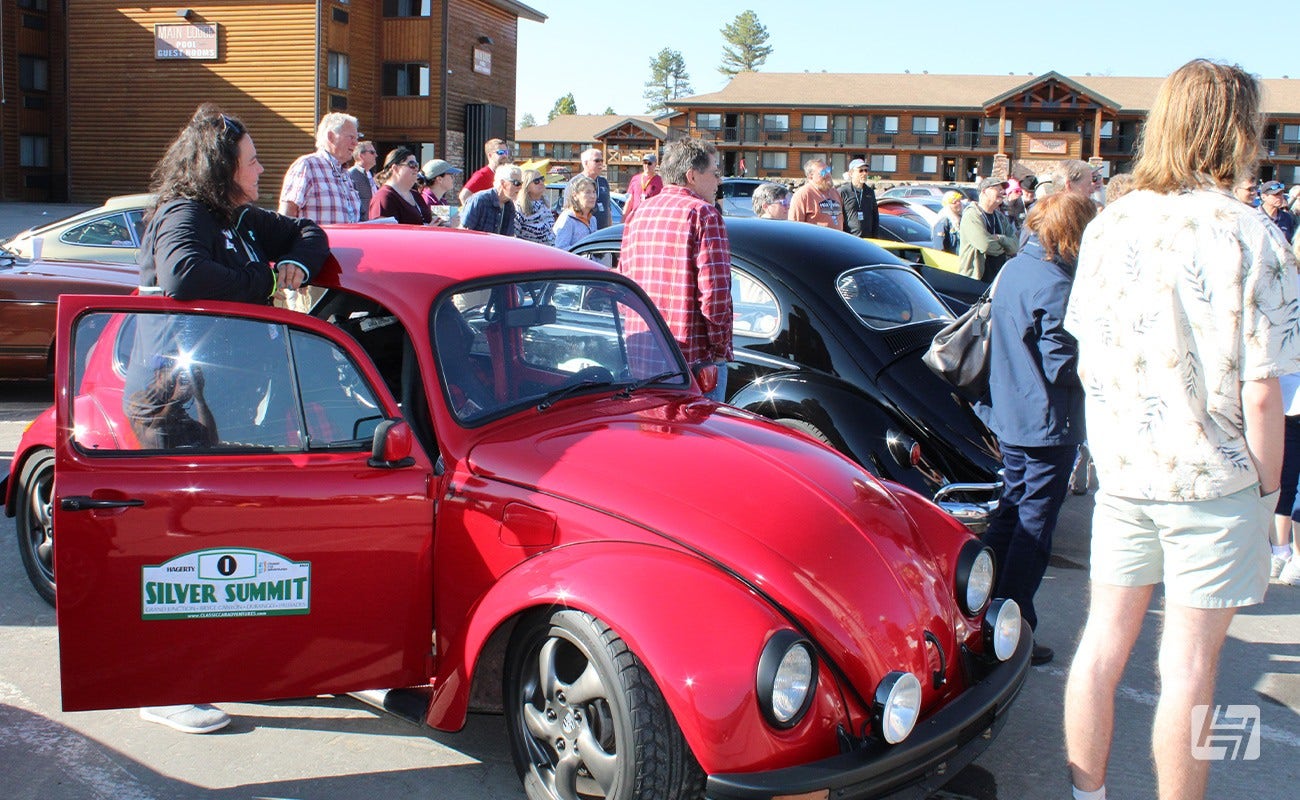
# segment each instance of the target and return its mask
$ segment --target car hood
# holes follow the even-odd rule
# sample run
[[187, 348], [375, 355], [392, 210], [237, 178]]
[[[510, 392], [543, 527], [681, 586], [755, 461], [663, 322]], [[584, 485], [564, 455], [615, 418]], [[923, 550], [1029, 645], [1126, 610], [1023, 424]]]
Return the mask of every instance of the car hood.
[[581, 410], [554, 408], [534, 435], [519, 429], [521, 422], [489, 432], [469, 453], [469, 467], [479, 475], [515, 483], [600, 510], [665, 537], [727, 569], [777, 604], [838, 664], [863, 697], [869, 697], [883, 674], [904, 668], [924, 677], [927, 669], [925, 631], [952, 642], [955, 609], [950, 577], [940, 574], [932, 551], [896, 498], [864, 470], [836, 452], [760, 417], [698, 398], [687, 400], [646, 397], [621, 400], [614, 398], [578, 403]]

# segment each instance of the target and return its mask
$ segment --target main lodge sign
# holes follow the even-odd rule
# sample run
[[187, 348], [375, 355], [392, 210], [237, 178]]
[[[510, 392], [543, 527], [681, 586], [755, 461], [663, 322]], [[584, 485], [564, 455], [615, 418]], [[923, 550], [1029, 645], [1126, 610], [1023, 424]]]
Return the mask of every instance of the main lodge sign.
[[160, 60], [182, 59], [187, 60], [216, 60], [218, 56], [218, 28], [216, 24], [172, 23], [168, 24], [155, 24], [155, 59]]

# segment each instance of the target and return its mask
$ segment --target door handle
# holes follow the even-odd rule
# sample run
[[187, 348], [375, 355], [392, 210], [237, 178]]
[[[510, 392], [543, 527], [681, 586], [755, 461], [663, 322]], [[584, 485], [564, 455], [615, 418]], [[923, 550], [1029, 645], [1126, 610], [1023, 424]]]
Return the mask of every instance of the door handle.
[[144, 501], [140, 499], [127, 499], [119, 500], [97, 499], [86, 496], [72, 496], [60, 498], [60, 508], [65, 511], [80, 511], [144, 506]]

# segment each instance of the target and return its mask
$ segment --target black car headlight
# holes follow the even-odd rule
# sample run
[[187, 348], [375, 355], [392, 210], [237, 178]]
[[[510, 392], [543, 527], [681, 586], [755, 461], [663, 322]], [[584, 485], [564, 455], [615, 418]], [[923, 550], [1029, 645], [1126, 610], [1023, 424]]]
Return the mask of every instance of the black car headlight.
[[816, 656], [810, 642], [792, 630], [784, 630], [776, 633], [765, 645], [759, 659], [756, 678], [757, 695], [760, 707], [766, 720], [775, 727], [784, 729], [796, 725], [810, 707], [817, 681], [817, 665]]
[[1011, 658], [1017, 648], [1021, 634], [1021, 613], [1018, 605], [1013, 599], [999, 598], [991, 602], [982, 623], [982, 633], [985, 651], [994, 655], [998, 661], [1004, 662]]
[[912, 731], [919, 717], [922, 695], [922, 688], [919, 679], [910, 672], [895, 671], [888, 674], [879, 684], [875, 693], [873, 707], [877, 728], [884, 739], [891, 745], [903, 741]]
[[955, 575], [955, 594], [957, 602], [964, 614], [971, 617], [978, 616], [988, 602], [992, 593], [994, 578], [994, 562], [991, 549], [985, 546], [978, 539], [970, 539], [961, 549], [958, 556]]

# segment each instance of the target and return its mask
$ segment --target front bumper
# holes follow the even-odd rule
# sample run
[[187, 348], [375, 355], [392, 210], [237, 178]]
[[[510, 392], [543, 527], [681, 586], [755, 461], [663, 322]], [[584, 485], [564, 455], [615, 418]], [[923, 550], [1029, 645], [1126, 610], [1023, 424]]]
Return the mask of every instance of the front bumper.
[[921, 721], [906, 740], [894, 746], [880, 743], [813, 763], [766, 772], [718, 774], [708, 777], [705, 795], [712, 800], [764, 800], [785, 795], [824, 793], [833, 800], [920, 800], [934, 793], [986, 749], [1006, 721], [1005, 713], [1019, 694], [1028, 673], [1033, 636], [1023, 635], [1011, 659], [994, 667], [984, 678], [929, 718]]

